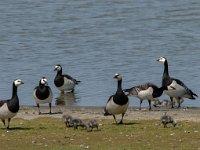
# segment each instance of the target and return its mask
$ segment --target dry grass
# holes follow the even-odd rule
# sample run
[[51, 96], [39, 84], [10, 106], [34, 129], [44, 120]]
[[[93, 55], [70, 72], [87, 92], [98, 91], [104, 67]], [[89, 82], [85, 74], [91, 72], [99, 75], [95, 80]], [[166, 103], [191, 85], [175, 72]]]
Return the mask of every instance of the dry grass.
[[4, 129], [3, 124], [0, 124], [0, 141], [1, 149], [8, 149], [19, 150], [26, 149], [33, 150], [31, 149], [44, 150], [49, 149], [58, 150], [62, 150], [66, 149], [71, 150], [83, 149], [102, 150], [106, 149], [113, 150], [143, 149], [163, 149], [161, 150], [170, 149], [200, 149], [200, 127], [198, 122], [185, 122], [187, 121], [178, 122], [178, 124], [175, 128], [171, 126], [167, 128], [163, 128], [158, 120], [154, 120], [146, 121], [143, 120], [139, 121], [134, 121], [124, 120], [125, 125], [117, 125], [113, 124], [113, 120], [98, 120], [100, 124], [100, 130], [96, 131], [88, 132], [82, 129], [75, 130], [72, 128], [66, 128], [61, 119], [55, 118], [38, 118], [33, 120], [13, 119], [11, 122], [11, 129], [9, 130]]

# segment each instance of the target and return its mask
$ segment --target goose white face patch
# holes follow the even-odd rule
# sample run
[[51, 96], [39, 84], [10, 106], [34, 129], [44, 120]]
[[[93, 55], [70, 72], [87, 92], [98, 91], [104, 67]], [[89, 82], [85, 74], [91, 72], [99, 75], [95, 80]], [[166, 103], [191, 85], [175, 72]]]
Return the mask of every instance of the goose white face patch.
[[24, 84], [21, 79], [18, 79], [14, 81], [15, 86], [20, 86], [18, 85]]
[[61, 66], [60, 65], [56, 65], [55, 68], [55, 70], [60, 71], [61, 70]]
[[164, 63], [166, 60], [166, 58], [165, 57], [161, 57], [157, 60], [160, 62]]
[[40, 82], [42, 83], [40, 84], [46, 84], [47, 83], [47, 79], [46, 78], [42, 78]]

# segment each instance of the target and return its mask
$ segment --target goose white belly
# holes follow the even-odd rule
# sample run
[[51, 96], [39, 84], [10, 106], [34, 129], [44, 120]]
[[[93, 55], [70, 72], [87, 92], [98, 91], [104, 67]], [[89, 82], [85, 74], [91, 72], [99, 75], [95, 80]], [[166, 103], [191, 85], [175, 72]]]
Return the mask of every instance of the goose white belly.
[[147, 99], [153, 99], [152, 95], [153, 91], [152, 87], [150, 87], [146, 90], [139, 91], [137, 97], [142, 100]]
[[[173, 97], [181, 97], [185, 95], [186, 93], [186, 89], [182, 86], [176, 83], [178, 82], [174, 81], [168, 86], [168, 90], [165, 90], [165, 93], [170, 96]], [[174, 87], [176, 89], [173, 89]], [[171, 88], [172, 86], [173, 88]]]
[[70, 80], [65, 77], [64, 78], [64, 84], [61, 86], [57, 88], [61, 91], [72, 91], [74, 89], [75, 85], [75, 83], [71, 80]]
[[106, 111], [107, 109], [108, 113], [113, 115], [116, 114], [122, 114], [126, 112], [129, 105], [129, 102], [128, 102], [124, 105], [119, 105], [115, 103], [114, 104], [113, 98], [107, 103], [106, 107]]
[[4, 103], [0, 108], [0, 119], [5, 119], [14, 117], [17, 113], [12, 113], [8, 108], [7, 103]]

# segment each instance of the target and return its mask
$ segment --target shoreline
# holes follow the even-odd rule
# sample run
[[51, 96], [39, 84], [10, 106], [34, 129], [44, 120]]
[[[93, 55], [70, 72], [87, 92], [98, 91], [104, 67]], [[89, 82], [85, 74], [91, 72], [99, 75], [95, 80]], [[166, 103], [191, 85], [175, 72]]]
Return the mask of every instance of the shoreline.
[[[108, 119], [113, 119], [113, 117], [111, 116], [105, 116], [103, 115], [104, 111], [104, 107], [90, 106], [53, 106], [52, 109], [52, 113], [53, 114], [49, 115], [49, 107], [47, 106], [41, 106], [40, 109], [42, 113], [41, 115], [38, 115], [38, 108], [35, 106], [20, 106], [20, 109], [15, 118], [22, 118], [20, 119], [30, 120], [35, 119], [40, 117], [44, 117], [61, 118], [63, 114], [67, 114], [77, 118], [86, 119], [95, 119], [99, 120]], [[175, 109], [163, 108], [155, 108], [151, 111], [148, 110], [148, 108], [144, 108], [141, 110], [135, 107], [129, 107], [124, 117], [124, 120], [159, 120], [160, 118], [163, 114], [165, 112], [173, 117], [178, 121], [189, 121], [200, 122], [200, 108], [196, 107], [186, 108]], [[121, 119], [121, 115], [116, 115], [116, 119]]]

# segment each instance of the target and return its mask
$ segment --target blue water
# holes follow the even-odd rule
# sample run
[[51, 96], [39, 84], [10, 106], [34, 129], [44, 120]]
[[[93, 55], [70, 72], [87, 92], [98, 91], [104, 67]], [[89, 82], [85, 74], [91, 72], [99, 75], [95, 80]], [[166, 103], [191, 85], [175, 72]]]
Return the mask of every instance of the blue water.
[[[21, 79], [26, 83], [19, 88], [18, 93], [21, 105], [36, 105], [32, 95], [34, 86], [37, 86], [40, 78], [46, 76], [53, 91], [54, 96], [53, 105], [60, 104], [82, 106], [104, 106], [110, 95], [115, 93], [117, 84], [113, 77], [116, 72], [122, 73], [123, 81], [123, 87], [127, 88], [150, 81], [160, 86], [163, 69], [163, 64], [156, 61], [160, 56], [164, 56], [168, 58], [170, 75], [180, 79], [190, 88], [200, 96], [199, 88], [200, 84], [199, 80], [200, 74], [200, 1], [196, 0], [183, 0], [179, 1], [169, 0], [165, 1], [161, 0], [81, 0], [10, 0], [2, 0], [0, 4], [0, 99], [8, 99], [11, 95], [11, 91], [12, 81], [17, 78]], [[76, 88], [74, 95], [66, 95], [61, 98], [59, 92], [54, 86], [53, 82], [56, 72], [52, 71], [57, 63], [63, 65], [63, 72], [72, 76], [82, 82]], [[200, 106], [199, 97], [196, 101], [186, 100], [182, 106]], [[139, 102], [136, 98], [130, 97], [130, 106], [138, 106]], [[165, 94], [160, 99], [168, 98]], [[145, 101], [143, 106], [148, 106]]]

